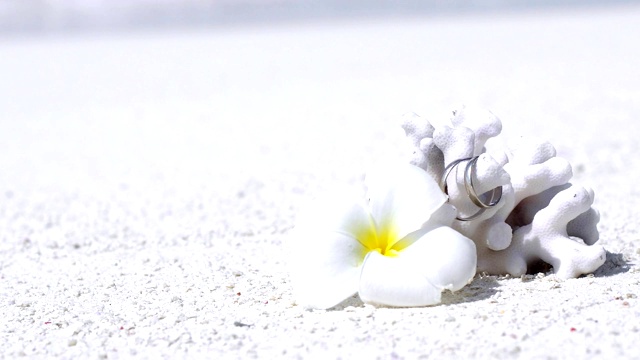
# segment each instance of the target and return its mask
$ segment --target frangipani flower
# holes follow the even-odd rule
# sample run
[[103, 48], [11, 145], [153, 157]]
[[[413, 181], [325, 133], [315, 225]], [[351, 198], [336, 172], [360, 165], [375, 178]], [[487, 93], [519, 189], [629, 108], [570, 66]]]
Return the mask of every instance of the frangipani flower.
[[440, 303], [442, 289], [459, 290], [474, 277], [476, 269], [476, 250], [473, 242], [450, 227], [455, 217], [455, 210], [446, 202], [447, 198], [428, 174], [418, 167], [405, 164], [383, 169], [367, 176], [368, 202], [364, 203], [342, 194], [331, 200], [325, 199], [326, 205], [315, 204], [314, 211], [301, 219], [292, 236], [291, 274], [298, 301], [303, 306], [317, 308], [331, 308], [357, 292], [363, 302], [392, 306], [422, 306]]

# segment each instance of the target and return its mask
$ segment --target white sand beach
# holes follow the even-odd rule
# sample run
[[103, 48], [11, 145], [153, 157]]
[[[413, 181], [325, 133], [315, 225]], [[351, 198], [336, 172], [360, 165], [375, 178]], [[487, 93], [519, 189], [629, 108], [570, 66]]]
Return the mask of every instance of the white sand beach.
[[[615, 7], [432, 16], [348, 19], [207, 28], [82, 34], [8, 35], [0, 37], [0, 348], [3, 358], [308, 358], [379, 359], [411, 358], [640, 359], [640, 226], [638, 222], [640, 158], [640, 5]], [[287, 269], [287, 243], [298, 212], [322, 191], [343, 183], [359, 191], [365, 170], [380, 159], [398, 152], [402, 133], [396, 120], [407, 111], [436, 120], [463, 103], [489, 109], [503, 121], [503, 140], [532, 135], [548, 139], [574, 167], [574, 182], [593, 187], [600, 216], [600, 243], [608, 251], [606, 263], [592, 275], [562, 281], [550, 273], [518, 277], [479, 275], [458, 293], [445, 292], [441, 305], [418, 308], [375, 308], [354, 297], [331, 310], [305, 310], [295, 302]]]

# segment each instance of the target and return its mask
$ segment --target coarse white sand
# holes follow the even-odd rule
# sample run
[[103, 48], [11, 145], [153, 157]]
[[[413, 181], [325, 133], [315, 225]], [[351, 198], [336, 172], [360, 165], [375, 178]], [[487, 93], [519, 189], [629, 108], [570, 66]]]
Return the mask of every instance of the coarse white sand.
[[[0, 347], [3, 357], [64, 358], [193, 358], [417, 358], [640, 358], [640, 237], [638, 224], [640, 157], [640, 7], [621, 8], [328, 22], [264, 26], [94, 35], [6, 36], [0, 39]], [[363, 304], [355, 297], [328, 311], [306, 311], [294, 303], [286, 267], [286, 242], [299, 210], [321, 191], [343, 183], [361, 190], [363, 171], [377, 160], [398, 151], [397, 116], [410, 111], [436, 119], [463, 102], [490, 109], [503, 120], [503, 138], [515, 139], [522, 134], [548, 138], [574, 166], [575, 182], [593, 186], [600, 215], [601, 244], [609, 251], [606, 264], [593, 275], [564, 281], [544, 273], [516, 279], [502, 276], [477, 276], [471, 284], [455, 294], [445, 293], [442, 305], [408, 309], [376, 308]]]

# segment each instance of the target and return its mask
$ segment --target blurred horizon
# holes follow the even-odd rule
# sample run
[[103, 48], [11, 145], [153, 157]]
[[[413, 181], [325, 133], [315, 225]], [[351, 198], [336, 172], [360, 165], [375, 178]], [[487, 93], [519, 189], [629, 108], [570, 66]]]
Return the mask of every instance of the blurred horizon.
[[463, 1], [429, 0], [372, 1], [360, 0], [349, 1], [331, 0], [125, 0], [0, 0], [0, 34], [40, 34], [62, 32], [104, 32], [179, 27], [209, 27], [252, 24], [266, 24], [343, 19], [359, 19], [407, 16], [429, 16], [511, 11], [531, 11], [565, 9], [598, 8], [629, 4], [640, 4], [639, 0], [613, 0], [605, 2], [594, 0], [478, 0]]

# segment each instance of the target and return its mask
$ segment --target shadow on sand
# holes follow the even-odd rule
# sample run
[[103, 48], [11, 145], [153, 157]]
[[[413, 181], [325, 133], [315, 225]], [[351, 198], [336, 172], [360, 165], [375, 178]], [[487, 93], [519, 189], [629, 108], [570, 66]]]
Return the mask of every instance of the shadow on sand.
[[592, 274], [597, 277], [606, 277], [628, 272], [632, 268], [634, 264], [627, 261], [622, 253], [612, 253], [607, 250], [605, 263]]
[[443, 291], [441, 305], [453, 305], [463, 303], [468, 303], [488, 299], [498, 292], [496, 289], [499, 285], [497, 276], [489, 275], [477, 275], [472, 282], [457, 292]]
[[[433, 305], [434, 307], [443, 306], [479, 301], [489, 298], [498, 292], [496, 289], [498, 286], [497, 276], [481, 275], [477, 275], [471, 283], [457, 292], [443, 291], [442, 296], [442, 300], [440, 304]], [[356, 293], [355, 294], [332, 308], [328, 309], [330, 311], [341, 311], [348, 307], [363, 307], [364, 304]]]
[[[468, 285], [456, 292], [444, 291], [442, 294], [442, 302], [433, 306], [445, 306], [484, 300], [491, 297], [498, 292], [497, 288], [499, 285], [498, 280], [499, 276], [489, 275], [476, 275], [473, 281]], [[607, 251], [605, 263], [597, 270], [592, 274], [597, 277], [606, 277], [628, 272], [635, 264], [628, 262], [622, 253], [612, 253]], [[332, 311], [341, 311], [348, 307], [363, 307], [364, 304], [356, 293], [355, 294], [329, 310]], [[542, 263], [532, 267], [528, 273], [533, 274], [540, 272], [552, 275], [553, 271], [550, 265]]]

